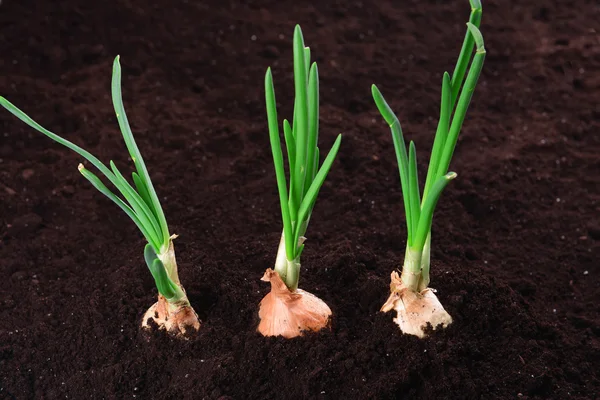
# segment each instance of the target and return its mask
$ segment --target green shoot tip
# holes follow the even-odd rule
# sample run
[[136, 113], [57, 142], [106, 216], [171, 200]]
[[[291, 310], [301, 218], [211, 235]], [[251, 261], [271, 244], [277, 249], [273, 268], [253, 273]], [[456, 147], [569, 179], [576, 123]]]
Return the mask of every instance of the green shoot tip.
[[484, 42], [483, 36], [482, 35], [479, 29], [473, 24], [469, 22], [467, 22], [467, 26], [476, 44], [477, 49], [477, 53], [485, 53]]
[[302, 30], [299, 24], [298, 23], [295, 27], [293, 37], [294, 44], [297, 41], [301, 42], [300, 43], [301, 49], [303, 49], [305, 48], [303, 35]]
[[83, 164], [81, 163], [79, 163], [78, 168], [78, 169], [80, 172], [84, 170], [85, 170], [85, 168]]
[[447, 180], [452, 180], [456, 178], [457, 177], [457, 173], [453, 172], [449, 172], [443, 177]]
[[480, 10], [482, 10], [482, 5], [480, 0], [469, 0], [471, 7], [473, 11]]
[[273, 81], [271, 67], [268, 67], [265, 74], [265, 84], [271, 86], [272, 84], [272, 79]]
[[391, 126], [398, 121], [397, 118], [379, 90], [374, 83], [371, 87], [372, 95], [378, 109], [383, 117], [387, 123]]

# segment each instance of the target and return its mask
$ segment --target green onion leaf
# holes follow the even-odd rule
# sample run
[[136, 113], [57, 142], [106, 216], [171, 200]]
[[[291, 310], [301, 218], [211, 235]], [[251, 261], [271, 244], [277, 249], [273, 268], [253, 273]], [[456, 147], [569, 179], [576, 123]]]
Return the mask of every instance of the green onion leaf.
[[122, 100], [121, 85], [121, 69], [119, 61], [119, 55], [114, 59], [113, 68], [113, 74], [111, 87], [112, 89], [112, 99], [118, 122], [126, 145], [140, 177], [144, 182], [151, 199], [153, 212], [157, 216], [164, 247], [168, 245], [170, 238], [166, 219], [143, 159], [134, 139], [125, 111]]
[[175, 297], [181, 289], [170, 279], [164, 265], [157, 255], [153, 248], [149, 245], [146, 245], [144, 252], [144, 257], [147, 265], [155, 281], [156, 286], [160, 294], [168, 300]]
[[305, 58], [305, 50], [302, 32], [299, 26], [297, 25], [294, 32], [293, 43], [294, 71], [294, 78], [297, 107], [297, 114], [294, 123], [294, 130], [296, 141], [296, 161], [294, 175], [295, 182], [294, 191], [295, 203], [300, 204], [304, 190], [304, 186], [307, 167], [308, 126], [308, 121], [307, 76]]
[[482, 69], [485, 57], [485, 51], [483, 45], [483, 39], [478, 29], [473, 25], [469, 25], [469, 31], [475, 34], [479, 33], [478, 41], [480, 41], [479, 46], [482, 50], [478, 50], [475, 55], [465, 82], [464, 87], [460, 94], [457, 104], [455, 112], [441, 157], [438, 169], [438, 176], [445, 174], [448, 170], [449, 166], [458, 138], [463, 123], [475, 88]]
[[409, 197], [411, 216], [411, 221], [413, 221], [412, 233], [413, 241], [416, 234], [417, 224], [420, 217], [420, 194], [418, 176], [416, 154], [416, 149], [413, 141], [411, 141], [409, 147], [408, 179], [409, 183]]
[[[296, 146], [295, 139], [293, 135], [293, 131], [289, 124], [288, 120], [284, 120], [283, 125], [284, 131], [284, 135], [288, 157], [288, 162], [289, 166], [290, 176], [293, 176], [293, 171], [295, 170], [296, 156]], [[290, 178], [289, 197], [289, 201], [288, 201], [290, 213], [290, 220], [294, 222], [297, 218], [296, 212], [297, 208], [296, 199], [293, 194], [295, 191], [295, 180]]]
[[451, 86], [449, 74], [446, 71], [443, 76], [440, 113], [440, 117], [435, 137], [428, 169], [424, 192], [423, 193], [423, 202], [427, 198], [429, 191], [435, 180], [439, 179], [438, 168], [441, 156], [448, 133], [451, 113], [451, 105], [452, 101], [451, 96]]
[[413, 227], [418, 221], [413, 222], [412, 217], [410, 195], [410, 187], [408, 175], [408, 157], [400, 123], [398, 119], [386, 101], [376, 85], [372, 85], [372, 94], [375, 102], [381, 114], [390, 127], [391, 131], [397, 160], [399, 170], [407, 227], [407, 232], [408, 242], [412, 244]]
[[477, 10], [481, 11], [482, 7], [481, 2], [480, 0], [470, 0], [470, 3], [472, 10]]
[[292, 129], [287, 119], [284, 119], [283, 124], [284, 135], [286, 146], [288, 156], [289, 172], [294, 171], [296, 153], [296, 149], [295, 140], [293, 134]]
[[[464, 77], [473, 51], [474, 41], [472, 34], [467, 30], [463, 43], [452, 77], [451, 85], [452, 87], [452, 109], [454, 107], [463, 82]], [[470, 0], [471, 8], [472, 8], [469, 21], [473, 26], [479, 27], [481, 22], [482, 14], [481, 2], [478, 0]]]
[[376, 85], [373, 84], [371, 87], [372, 91], [372, 95], [377, 106], [382, 116], [389, 126], [393, 125], [399, 121], [395, 114], [390, 107], [379, 90]]
[[342, 135], [339, 134], [334, 143], [315, 178], [307, 192], [300, 206], [298, 217], [299, 224], [297, 226], [297, 230], [295, 236], [299, 236], [299, 230], [302, 224], [300, 223], [307, 221], [314, 205], [320, 189], [337, 155], [341, 142]]
[[449, 173], [439, 178], [433, 185], [429, 195], [425, 201], [421, 210], [421, 217], [418, 224], [417, 233], [413, 245], [414, 248], [422, 250], [428, 235], [431, 229], [431, 225], [434, 211], [443, 190], [452, 179], [456, 178], [457, 174], [453, 172], [449, 172]]
[[148, 190], [143, 181], [136, 172], [132, 172], [132, 178], [134, 182], [137, 191], [140, 196], [146, 204], [148, 207], [152, 207], [152, 205], [150, 197]]
[[293, 235], [292, 226], [290, 218], [290, 211], [287, 198], [288, 194], [279, 133], [275, 95], [271, 70], [272, 69], [268, 68], [265, 77], [265, 96], [271, 148], [274, 164], [282, 214], [286, 252], [289, 255], [293, 255], [296, 244], [293, 240]]
[[104, 174], [110, 180], [113, 175], [107, 167], [98, 159], [90, 153], [73, 143], [63, 138], [44, 128], [27, 115], [21, 110], [15, 106], [5, 98], [0, 96], [0, 104], [6, 109], [19, 119], [34, 129], [47, 136], [53, 140], [76, 152], [90, 162]]
[[467, 26], [469, 31], [471, 35], [472, 35], [475, 42], [476, 48], [478, 53], [485, 52], [483, 36], [477, 26], [469, 22], [468, 21]]
[[313, 170], [312, 179], [310, 180], [314, 181], [316, 174], [317, 173], [320, 160], [320, 151], [318, 147], [315, 147], [315, 154], [313, 167], [312, 172]]
[[303, 245], [300, 245], [297, 251], [296, 259], [297, 257], [298, 259], [301, 255], [305, 247], [305, 244], [301, 244]]
[[311, 64], [310, 62], [311, 60], [311, 52], [309, 47], [304, 47], [304, 51], [305, 69], [306, 73], [307, 71], [306, 78], [306, 84], [308, 84], [308, 80], [309, 76], [308, 72]]
[[148, 229], [148, 225], [143, 224], [133, 210], [124, 202], [107, 188], [97, 176], [83, 166], [83, 164], [79, 164], [78, 168], [80, 173], [99, 191], [120, 207], [129, 217], [133, 221], [149, 243], [158, 252], [160, 248], [160, 243], [159, 239], [155, 234], [155, 233]]
[[144, 202], [140, 196], [131, 186], [120, 172], [112, 160], [109, 163], [112, 170], [115, 175], [116, 179], [115, 185], [127, 200], [131, 206], [136, 212], [136, 214], [145, 225], [151, 227], [158, 240], [162, 241], [161, 230], [152, 212]]
[[[140, 197], [134, 192], [132, 193], [126, 189], [127, 185], [123, 185], [124, 178], [120, 178], [108, 169], [103, 163], [90, 153], [71, 142], [59, 136], [44, 128], [3, 97], [0, 97], [0, 104], [18, 118], [31, 127], [79, 154], [90, 162], [104, 174], [115, 187], [120, 191], [130, 204], [135, 211], [136, 219], [131, 218], [138, 227], [142, 224], [141, 232], [152, 245], [159, 248], [164, 244], [154, 221], [154, 217], [148, 218], [147, 214], [142, 213], [144, 207], [139, 205], [136, 199]], [[111, 193], [102, 183], [103, 190], [100, 190], [97, 184], [102, 182], [96, 177], [97, 180], [90, 180], [90, 176], [96, 176], [84, 169], [82, 173], [94, 186], [104, 194], [107, 195], [106, 191]], [[148, 206], [144, 209], [148, 212]], [[121, 208], [121, 204], [117, 203]]]
[[309, 131], [308, 135], [307, 152], [306, 171], [304, 187], [304, 194], [305, 196], [313, 179], [316, 173], [315, 169], [315, 157], [317, 149], [319, 122], [319, 81], [317, 64], [313, 63], [310, 69], [308, 84], [308, 119], [309, 117], [308, 125]]

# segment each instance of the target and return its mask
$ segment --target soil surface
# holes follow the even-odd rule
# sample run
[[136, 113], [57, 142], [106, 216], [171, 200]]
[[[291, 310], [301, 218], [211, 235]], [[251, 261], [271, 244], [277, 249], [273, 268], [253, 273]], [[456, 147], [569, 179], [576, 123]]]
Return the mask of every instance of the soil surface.
[[[391, 137], [370, 96], [370, 84], [376, 82], [402, 121], [406, 139], [415, 141], [424, 172], [437, 121], [442, 72], [453, 68], [463, 37], [470, 7], [466, 0], [346, 1], [174, 1], [3, 0], [0, 9], [0, 92], [46, 127], [85, 147], [104, 161], [112, 159], [123, 169], [131, 168], [110, 100], [111, 62], [121, 54], [124, 99], [128, 115], [176, 240], [180, 277], [203, 322], [199, 335], [185, 342], [139, 330], [141, 316], [156, 299], [156, 288], [143, 260], [144, 241], [132, 222], [77, 173], [81, 158], [0, 110], [0, 297], [0, 399], [402, 399], [509, 399], [516, 398], [593, 399], [600, 390], [600, 92], [600, 8], [592, 1], [485, 0], [482, 27], [489, 55], [450, 168], [460, 175], [444, 192], [433, 223], [432, 284], [455, 323], [425, 340], [402, 335], [390, 315], [377, 312], [388, 295], [389, 274], [402, 263], [406, 236], [400, 187]], [[298, 22], [321, 70], [321, 147], [325, 153], [338, 133], [343, 133], [342, 148], [319, 198], [309, 227], [300, 286], [324, 299], [334, 312], [331, 330], [296, 339], [264, 338], [256, 333], [258, 304], [270, 287], [259, 279], [273, 263], [282, 227], [264, 109], [263, 79], [266, 68], [272, 65], [281, 118], [292, 116], [291, 33]]]

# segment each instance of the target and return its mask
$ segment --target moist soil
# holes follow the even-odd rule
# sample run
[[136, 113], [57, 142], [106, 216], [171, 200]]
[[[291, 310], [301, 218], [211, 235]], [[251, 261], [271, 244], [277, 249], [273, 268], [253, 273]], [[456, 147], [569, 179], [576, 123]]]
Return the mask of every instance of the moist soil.
[[[510, 399], [514, 398], [595, 399], [600, 387], [600, 265], [600, 135], [600, 41], [597, 33], [600, 10], [592, 1], [485, 1], [482, 27], [489, 55], [450, 168], [459, 174], [443, 194], [433, 223], [432, 284], [455, 323], [423, 340], [401, 334], [391, 315], [378, 312], [388, 294], [389, 274], [402, 264], [406, 235], [400, 186], [391, 137], [370, 96], [370, 83], [377, 83], [401, 119], [406, 139], [416, 141], [420, 171], [424, 171], [436, 126], [442, 73], [452, 70], [461, 44], [470, 7], [467, 1], [323, 1], [312, 4], [289, 1], [62, 1], [4, 0], [0, 6], [0, 92], [49, 129], [62, 134], [107, 161], [113, 159], [124, 170], [131, 169], [110, 101], [110, 75], [113, 56], [122, 55], [124, 98], [130, 120], [176, 240], [180, 277], [203, 323], [199, 334], [186, 341], [139, 330], [141, 316], [156, 299], [156, 288], [143, 260], [144, 240], [129, 219], [77, 173], [82, 158], [24, 125], [2, 109], [0, 118], [0, 399], [303, 399]], [[282, 227], [264, 109], [263, 79], [266, 68], [272, 65], [281, 116], [292, 117], [291, 33], [298, 22], [321, 70], [321, 146], [323, 155], [339, 132], [343, 133], [342, 148], [316, 204], [302, 261], [301, 287], [324, 299], [334, 312], [331, 329], [292, 340], [262, 337], [256, 332], [258, 304], [270, 287], [259, 279], [273, 263]]]

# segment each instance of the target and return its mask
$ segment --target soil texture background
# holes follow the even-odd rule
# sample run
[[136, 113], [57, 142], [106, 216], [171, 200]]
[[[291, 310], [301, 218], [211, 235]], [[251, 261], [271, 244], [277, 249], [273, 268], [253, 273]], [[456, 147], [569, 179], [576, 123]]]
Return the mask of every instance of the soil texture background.
[[[139, 331], [142, 313], [155, 301], [156, 290], [143, 259], [144, 239], [122, 212], [81, 177], [76, 167], [83, 159], [0, 110], [0, 346], [0, 399], [511, 399], [516, 398], [595, 399], [600, 389], [600, 66], [599, 7], [594, 1], [485, 0], [482, 25], [488, 56], [451, 165], [458, 175], [443, 194], [433, 222], [432, 284], [455, 323], [425, 340], [402, 335], [390, 316], [377, 311], [388, 296], [389, 273], [402, 264], [406, 236], [400, 185], [391, 136], [370, 96], [370, 85], [376, 82], [402, 121], [405, 138], [416, 142], [421, 171], [425, 170], [437, 122], [442, 73], [453, 69], [463, 38], [470, 8], [468, 1], [410, 0], [296, 2], [291, 0], [205, 1], [116, 0], [111, 2], [3, 0], [0, 7], [0, 92], [47, 128], [85, 147], [104, 161], [114, 160], [124, 171], [131, 167], [109, 97], [112, 58], [121, 54], [125, 108], [173, 233], [182, 281], [203, 322], [200, 333], [187, 342]], [[343, 132], [341, 150], [316, 204], [303, 257], [300, 287], [324, 299], [334, 312], [331, 330], [292, 340], [262, 337], [256, 332], [258, 304], [270, 287], [259, 279], [273, 264], [282, 226], [264, 108], [263, 76], [268, 65], [273, 68], [280, 118], [291, 117], [293, 103], [291, 37], [295, 23], [300, 23], [321, 75], [321, 153]]]

